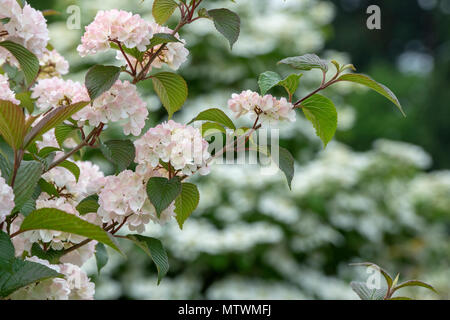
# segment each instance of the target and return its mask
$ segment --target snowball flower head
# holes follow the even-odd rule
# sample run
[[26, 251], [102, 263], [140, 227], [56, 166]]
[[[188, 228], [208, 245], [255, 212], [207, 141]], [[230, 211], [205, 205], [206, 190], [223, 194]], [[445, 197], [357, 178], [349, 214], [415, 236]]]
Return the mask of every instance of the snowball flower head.
[[0, 223], [2, 223], [5, 219], [7, 215], [9, 215], [15, 206], [14, 199], [14, 194], [12, 189], [6, 182], [4, 178], [0, 176]]
[[146, 104], [140, 97], [135, 86], [128, 81], [117, 80], [110, 90], [104, 93], [94, 101], [92, 105], [87, 106], [73, 116], [74, 120], [79, 120], [81, 123], [88, 120], [90, 125], [95, 126], [101, 123], [124, 121], [123, 132], [127, 135], [132, 134], [136, 136], [140, 134], [148, 115]]
[[14, 92], [10, 89], [8, 80], [8, 76], [6, 74], [4, 75], [0, 74], [0, 100], [4, 100], [9, 101], [15, 104], [19, 105], [21, 103], [15, 97], [15, 96]]
[[127, 48], [136, 48], [141, 51], [145, 51], [153, 35], [153, 31], [151, 25], [136, 14], [120, 10], [112, 9], [114, 10], [102, 11], [98, 12], [93, 22], [86, 27], [85, 32], [77, 49], [81, 57], [99, 52], [110, 48], [110, 41], [115, 40], [120, 41]]
[[233, 94], [231, 99], [227, 102], [229, 107], [235, 114], [235, 117], [238, 118], [243, 115], [248, 114], [254, 119], [256, 119], [257, 115], [262, 122], [276, 122], [280, 120], [286, 120], [292, 122], [296, 121], [296, 115], [293, 104], [288, 101], [284, 98], [278, 100], [271, 95], [260, 96], [258, 93], [248, 90], [246, 90], [239, 94]]
[[191, 175], [198, 170], [202, 174], [206, 174], [209, 172], [208, 161], [210, 157], [208, 150], [208, 143], [202, 136], [199, 130], [191, 126], [177, 123], [171, 120], [152, 128], [139, 139], [134, 142], [136, 149], [136, 155], [135, 162], [139, 164], [137, 171], [141, 171], [148, 166], [155, 168], [159, 166], [160, 160], [169, 164], [177, 171], [182, 174]]
[[40, 65], [41, 69], [39, 76], [42, 77], [50, 78], [54, 76], [58, 77], [59, 76], [67, 74], [69, 71], [69, 64], [67, 60], [60, 54], [55, 50], [46, 50], [42, 56], [39, 60]]

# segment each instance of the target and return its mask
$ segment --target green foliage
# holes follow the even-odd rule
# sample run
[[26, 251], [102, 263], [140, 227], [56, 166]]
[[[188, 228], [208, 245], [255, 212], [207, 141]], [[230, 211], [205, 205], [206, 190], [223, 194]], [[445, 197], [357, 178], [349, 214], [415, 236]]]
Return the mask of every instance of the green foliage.
[[232, 50], [234, 43], [238, 40], [240, 32], [240, 20], [239, 16], [235, 13], [227, 9], [221, 8], [223, 9], [216, 9], [208, 10], [207, 15], [213, 19], [216, 28], [229, 42]]
[[64, 250], [56, 250], [49, 248], [47, 250], [43, 250], [39, 244], [37, 243], [33, 243], [31, 250], [31, 255], [39, 258], [45, 260], [49, 261], [49, 263], [53, 264], [57, 264], [60, 262], [59, 260], [64, 253]]
[[158, 45], [175, 42], [180, 42], [174, 35], [163, 33], [157, 33], [156, 35], [155, 33], [150, 41], [150, 43], [149, 47], [154, 47]]
[[103, 93], [107, 91], [111, 88], [118, 78], [120, 74], [121, 70], [119, 67], [111, 66], [96, 65], [91, 67], [86, 74], [85, 80], [85, 84], [92, 101], [98, 97]]
[[183, 224], [197, 207], [200, 199], [200, 194], [197, 188], [197, 186], [191, 183], [182, 183], [182, 188], [181, 192], [175, 201], [175, 207], [176, 219], [181, 229], [183, 228]]
[[100, 149], [105, 158], [116, 166], [118, 173], [128, 168], [133, 161], [135, 157], [135, 148], [133, 142], [129, 140], [109, 140], [100, 144]]
[[7, 50], [16, 58], [20, 65], [21, 69], [24, 73], [27, 86], [31, 86], [36, 78], [39, 71], [39, 61], [33, 53], [19, 44], [9, 41], [0, 42], [0, 46]]
[[60, 167], [62, 167], [66, 169], [73, 174], [76, 180], [77, 183], [80, 175], [80, 170], [77, 164], [73, 162], [68, 160], [64, 160], [57, 165]]
[[163, 25], [172, 15], [177, 7], [177, 3], [173, 0], [154, 0], [152, 11], [152, 14], [157, 24]]
[[95, 257], [97, 266], [98, 274], [100, 274], [101, 270], [107, 263], [109, 259], [108, 253], [105, 246], [101, 243], [97, 243], [95, 251]]
[[80, 215], [84, 215], [90, 213], [96, 213], [99, 207], [98, 200], [98, 196], [96, 195], [92, 195], [85, 198], [78, 204], [76, 208]]
[[8, 101], [0, 100], [0, 134], [8, 144], [16, 150], [21, 148], [25, 131], [25, 119], [24, 114], [20, 106], [18, 106]]
[[190, 124], [196, 121], [211, 121], [225, 126], [231, 129], [236, 130], [236, 128], [233, 122], [222, 110], [216, 108], [212, 108], [201, 112], [195, 118], [191, 120], [188, 124]]
[[305, 55], [293, 57], [286, 58], [280, 61], [279, 60], [279, 64], [285, 64], [295, 69], [302, 70], [306, 71], [314, 69], [321, 69], [325, 74], [328, 70], [328, 62], [319, 58], [316, 54], [305, 54]]
[[261, 94], [264, 95], [271, 89], [277, 86], [283, 87], [287, 92], [290, 98], [290, 100], [298, 88], [299, 84], [299, 80], [302, 76], [302, 74], [292, 74], [287, 77], [283, 80], [278, 73], [270, 71], [266, 71], [259, 76], [258, 84], [259, 84]]
[[170, 119], [174, 113], [180, 109], [186, 100], [188, 96], [188, 88], [186, 83], [184, 79], [180, 76], [174, 73], [166, 72], [162, 72], [151, 76], [152, 80], [154, 89], [168, 113]]
[[161, 177], [151, 177], [148, 182], [146, 189], [148, 197], [150, 201], [155, 207], [158, 218], [160, 217], [161, 212], [165, 210], [177, 197], [181, 193], [182, 189], [182, 185], [180, 180], [177, 176], [169, 180], [169, 179]]
[[32, 196], [36, 186], [43, 172], [43, 166], [40, 162], [34, 161], [22, 161], [17, 173], [13, 189], [15, 197], [15, 207], [13, 212], [18, 212]]

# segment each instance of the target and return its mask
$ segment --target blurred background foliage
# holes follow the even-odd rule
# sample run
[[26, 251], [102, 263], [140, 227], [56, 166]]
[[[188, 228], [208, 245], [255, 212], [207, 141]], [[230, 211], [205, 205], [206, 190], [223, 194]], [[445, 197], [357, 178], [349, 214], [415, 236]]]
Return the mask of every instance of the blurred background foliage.
[[[95, 260], [86, 267], [98, 285], [96, 297], [100, 299], [188, 299], [192, 298], [233, 299], [356, 299], [349, 285], [350, 280], [367, 278], [365, 270], [347, 266], [351, 262], [372, 261], [400, 275], [401, 279], [419, 278], [436, 286], [440, 295], [416, 288], [408, 293], [415, 298], [434, 299], [450, 298], [450, 95], [450, 0], [371, 1], [365, 0], [237, 0], [235, 4], [230, 1], [208, 0], [204, 5], [212, 7], [227, 7], [239, 13], [242, 20], [242, 35], [231, 52], [210, 21], [199, 21], [181, 31], [190, 52], [190, 59], [179, 72], [189, 83], [189, 99], [182, 111], [175, 115], [175, 120], [186, 122], [201, 110], [217, 106], [230, 114], [225, 105], [232, 92], [258, 88], [256, 80], [261, 71], [274, 70], [287, 75], [289, 70], [275, 64], [284, 57], [314, 52], [326, 58], [355, 64], [359, 72], [366, 73], [388, 86], [397, 94], [408, 116], [405, 120], [384, 98], [357, 87], [341, 84], [324, 92], [336, 102], [339, 115], [339, 127], [336, 139], [324, 151], [311, 126], [299, 113], [297, 123], [281, 126], [282, 145], [290, 149], [297, 161], [293, 190], [289, 191], [281, 174], [264, 176], [257, 167], [216, 165], [209, 176], [195, 179], [201, 190], [200, 206], [180, 232], [175, 222], [162, 227], [152, 225], [146, 233], [162, 238], [169, 252], [171, 267], [169, 274], [157, 288], [155, 269], [144, 254], [132, 247], [127, 261], [111, 252], [110, 262], [100, 276], [96, 275]], [[116, 63], [114, 53], [81, 59], [75, 52], [83, 30], [69, 30], [66, 25], [68, 7], [73, 4], [80, 8], [82, 29], [92, 20], [98, 10], [116, 8], [132, 11], [151, 19], [151, 1], [89, 0], [28, 0], [37, 9], [54, 9], [62, 14], [48, 17], [52, 43], [71, 63], [71, 78], [82, 81], [87, 68], [96, 63]], [[150, 114], [149, 127], [167, 118], [148, 82], [138, 88], [148, 103]], [[371, 4], [379, 4], [382, 15], [382, 30], [366, 29], [366, 9]], [[303, 96], [318, 85], [321, 73], [312, 71], [304, 76], [298, 95]], [[90, 150], [83, 157], [100, 162], [106, 174], [112, 174], [112, 170], [97, 150]], [[121, 138], [120, 130], [111, 126], [105, 133], [111, 137]], [[249, 125], [248, 121], [240, 120], [241, 125]], [[168, 25], [176, 24], [176, 16]]]

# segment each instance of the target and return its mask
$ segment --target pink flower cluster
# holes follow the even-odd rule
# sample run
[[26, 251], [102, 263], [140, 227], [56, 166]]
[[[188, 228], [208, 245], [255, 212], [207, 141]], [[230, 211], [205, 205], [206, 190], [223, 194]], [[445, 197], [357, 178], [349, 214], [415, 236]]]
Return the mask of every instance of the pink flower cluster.
[[42, 56], [39, 61], [41, 67], [40, 76], [44, 73], [44, 75], [48, 75], [49, 77], [54, 76], [59, 76], [67, 74], [69, 71], [69, 64], [67, 60], [60, 54], [55, 50], [45, 50]]
[[123, 81], [117, 80], [110, 90], [104, 93], [99, 97], [90, 105], [86, 107], [72, 117], [80, 122], [89, 121], [89, 125], [96, 126], [100, 123], [116, 122], [124, 120], [123, 131], [126, 135], [132, 134], [137, 136], [141, 133], [148, 115], [146, 104], [140, 97], [135, 86], [128, 81]]
[[137, 171], [144, 172], [147, 167], [156, 168], [159, 164], [160, 160], [170, 164], [173, 168], [181, 174], [190, 175], [197, 171], [201, 174], [205, 174], [209, 173], [209, 168], [207, 163], [210, 158], [207, 141], [203, 138], [199, 130], [191, 126], [177, 123], [170, 119], [169, 121], [152, 128], [140, 138], [134, 142], [136, 149], [136, 155], [135, 162], [138, 163]]
[[235, 113], [235, 117], [238, 118], [242, 115], [249, 114], [254, 120], [258, 115], [261, 122], [276, 122], [279, 120], [287, 120], [293, 123], [296, 119], [296, 113], [292, 104], [284, 98], [278, 100], [271, 95], [262, 96], [255, 92], [247, 90], [239, 94], [233, 94], [231, 99], [228, 102], [229, 108]]
[[93, 22], [85, 28], [85, 32], [77, 49], [81, 57], [103, 51], [110, 48], [110, 40], [117, 40], [124, 44], [127, 48], [136, 48], [141, 51], [145, 51], [153, 35], [153, 31], [149, 23], [144, 20], [139, 16], [126, 11], [113, 9], [114, 10], [102, 11], [98, 12]]
[[15, 104], [20, 104], [20, 101], [15, 98], [15, 94], [14, 93], [10, 88], [8, 80], [8, 76], [6, 74], [4, 75], [0, 74], [0, 100], [4, 100], [9, 101]]
[[14, 199], [14, 194], [12, 188], [8, 185], [3, 177], [1, 177], [1, 171], [0, 174], [0, 224], [4, 221], [6, 216], [9, 215], [15, 206]]
[[[8, 18], [10, 20], [5, 24], [0, 24], [0, 32], [4, 31], [8, 32], [6, 36], [0, 37], [0, 41], [8, 40], [20, 44], [32, 52], [39, 57], [43, 54], [48, 43], [49, 37], [46, 21], [42, 13], [32, 8], [32, 7], [26, 3], [22, 9], [16, 0], [0, 0], [0, 19]], [[19, 66], [16, 60], [5, 48], [0, 48], [0, 64], [6, 60], [14, 65]]]

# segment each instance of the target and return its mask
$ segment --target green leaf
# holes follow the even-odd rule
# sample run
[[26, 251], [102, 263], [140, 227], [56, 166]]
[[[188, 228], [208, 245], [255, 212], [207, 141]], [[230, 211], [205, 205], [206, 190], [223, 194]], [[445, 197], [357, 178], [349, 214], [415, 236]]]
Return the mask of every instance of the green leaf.
[[117, 170], [120, 172], [126, 169], [133, 161], [135, 157], [135, 148], [133, 142], [129, 140], [110, 140], [100, 144], [100, 150], [107, 160], [111, 162], [117, 166]]
[[41, 208], [30, 213], [24, 220], [20, 228], [21, 231], [38, 230], [42, 229], [47, 230], [51, 230], [65, 232], [83, 236], [90, 239], [96, 240], [109, 246], [121, 253], [121, 251], [116, 244], [113, 237], [98, 226], [90, 223], [76, 216], [54, 208]]
[[294, 164], [294, 159], [292, 155], [287, 149], [280, 147], [279, 146], [278, 155], [278, 159], [273, 155], [275, 154], [271, 154], [272, 159], [277, 165], [284, 174], [287, 180], [288, 185], [291, 190], [291, 186], [292, 180], [294, 176], [295, 171]]
[[96, 213], [99, 207], [98, 200], [98, 196], [96, 195], [92, 195], [85, 198], [78, 204], [76, 208], [80, 215], [84, 215], [90, 213]]
[[32, 114], [34, 110], [34, 102], [32, 98], [31, 97], [31, 91], [27, 91], [25, 92], [16, 93], [15, 95], [16, 99], [20, 101], [20, 106], [24, 108], [28, 111], [29, 114]]
[[27, 216], [33, 211], [36, 209], [36, 201], [42, 192], [42, 191], [39, 185], [37, 185], [34, 190], [32, 195], [22, 207], [20, 210], [20, 212], [23, 216]]
[[15, 207], [13, 212], [17, 212], [21, 210], [22, 206], [30, 199], [40, 178], [44, 168], [40, 162], [34, 161], [22, 161], [17, 173], [13, 189], [15, 197]]
[[91, 100], [93, 100], [100, 96], [103, 93], [107, 91], [111, 88], [118, 78], [120, 74], [121, 70], [120, 68], [115, 66], [111, 66], [95, 65], [89, 69], [85, 77], [85, 84], [89, 94]]
[[59, 264], [59, 260], [64, 253], [64, 250], [55, 250], [50, 248], [44, 251], [38, 243], [33, 243], [31, 250], [31, 254], [32, 256], [36, 256], [41, 259], [47, 260], [48, 261], [52, 264]]
[[239, 16], [235, 13], [227, 9], [223, 8], [219, 9], [208, 10], [208, 15], [213, 19], [215, 27], [225, 38], [229, 41], [231, 49], [239, 37], [240, 31], [240, 20]]
[[165, 23], [172, 15], [177, 7], [177, 3], [173, 0], [154, 0], [152, 11], [152, 14], [156, 22], [157, 23], [161, 25]]
[[152, 76], [152, 80], [154, 89], [168, 113], [170, 119], [174, 113], [180, 109], [186, 100], [188, 96], [188, 88], [186, 83], [184, 79], [180, 76], [174, 73], [166, 72], [162, 72]]
[[217, 108], [212, 108], [201, 112], [195, 118], [191, 120], [188, 124], [190, 124], [196, 121], [212, 121], [223, 125], [231, 129], [236, 130], [236, 128], [234, 124], [230, 118], [221, 110]]
[[377, 92], [385, 97], [389, 100], [396, 105], [403, 115], [406, 116], [398, 99], [392, 91], [384, 85], [377, 82], [368, 76], [361, 74], [345, 74], [338, 78], [338, 81], [347, 81], [360, 84], [365, 86]]
[[172, 34], [164, 33], [156, 33], [158, 34], [154, 34], [150, 41], [150, 45], [149, 46], [150, 48], [162, 44], [174, 42], [180, 42], [180, 40], [173, 35]]
[[369, 289], [365, 283], [361, 282], [351, 282], [350, 285], [353, 290], [361, 299], [362, 300], [383, 300], [386, 294], [386, 290], [382, 289]]
[[199, 192], [195, 184], [188, 183], [182, 183], [182, 188], [181, 192], [175, 201], [175, 208], [174, 212], [176, 213], [176, 218], [181, 230], [183, 227], [184, 222], [188, 219], [191, 214], [197, 207], [199, 202], [200, 196]]
[[39, 71], [39, 61], [35, 55], [27, 49], [20, 45], [14, 42], [8, 41], [0, 42], [0, 46], [4, 47], [7, 50], [16, 58], [19, 63], [21, 68], [24, 73], [26, 81], [27, 86], [29, 86], [33, 83], [37, 76]]
[[83, 102], [79, 102], [71, 105], [58, 107], [50, 112], [31, 129], [25, 137], [24, 142], [25, 149], [27, 146], [35, 141], [45, 133], [58, 125], [62, 123], [69, 118], [74, 114], [82, 109], [90, 103], [85, 101]]
[[387, 271], [375, 264], [370, 262], [364, 262], [362, 263], [353, 263], [349, 265], [352, 266], [362, 266], [375, 268], [377, 270], [382, 274], [386, 281], [389, 288], [391, 288], [393, 283], [393, 279], [392, 278]]
[[24, 261], [16, 258], [12, 264], [12, 272], [0, 271], [0, 297], [4, 298], [8, 296], [17, 290], [21, 288], [39, 281], [61, 276], [58, 272], [39, 263], [28, 261]]
[[177, 197], [181, 193], [182, 187], [179, 177], [175, 177], [169, 180], [169, 179], [161, 177], [153, 177], [149, 179], [146, 189], [150, 202], [154, 205], [159, 219], [161, 212], [165, 210]]
[[393, 297], [388, 300], [413, 300], [412, 298], [406, 297]]
[[0, 136], [0, 166], [1, 176], [7, 181], [9, 181], [12, 172], [14, 160], [14, 152], [12, 148], [4, 141], [3, 141]]
[[41, 178], [38, 182], [38, 184], [42, 192], [46, 192], [48, 195], [58, 197], [60, 196], [58, 191], [57, 190], [54, 185], [46, 181], [45, 179]]
[[280, 64], [285, 64], [295, 69], [308, 71], [314, 69], [320, 69], [324, 72], [328, 72], [328, 61], [320, 59], [317, 55], [313, 54], [305, 54], [305, 55], [293, 57], [286, 58], [278, 62]]
[[409, 280], [402, 283], [395, 287], [394, 285], [393, 293], [394, 292], [399, 289], [410, 286], [417, 286], [426, 288], [438, 294], [437, 290], [432, 286], [422, 281], [416, 280]]
[[288, 92], [290, 99], [294, 95], [298, 88], [300, 83], [299, 79], [301, 78], [303, 74], [291, 74], [283, 80], [278, 83], [278, 85], [284, 87], [287, 92]]
[[24, 137], [25, 127], [25, 117], [22, 109], [20, 106], [16, 105], [9, 101], [0, 100], [0, 134], [8, 144], [16, 150], [21, 148]]
[[201, 128], [202, 136], [204, 137], [216, 134], [217, 133], [226, 133], [226, 132], [225, 128], [221, 125], [217, 123], [211, 122], [206, 122], [202, 124]]
[[96, 246], [95, 255], [98, 273], [99, 275], [101, 271], [101, 270], [107, 263], [109, 259], [108, 253], [105, 246], [101, 243], [98, 243]]
[[266, 71], [260, 75], [258, 80], [258, 84], [260, 88], [261, 95], [265, 95], [269, 90], [276, 86], [282, 81], [281, 77], [278, 73], [270, 71]]
[[156, 266], [158, 271], [158, 285], [160, 284], [161, 280], [167, 273], [169, 269], [169, 265], [168, 258], [167, 254], [160, 240], [154, 238], [137, 235], [128, 235], [127, 237], [132, 241], [139, 247], [152, 259]]
[[55, 136], [59, 146], [62, 148], [63, 146], [64, 141], [71, 135], [71, 133], [75, 131], [76, 129], [73, 127], [63, 123], [61, 123], [55, 127]]
[[329, 99], [321, 95], [316, 94], [302, 102], [301, 107], [306, 117], [313, 125], [316, 130], [316, 134], [323, 141], [325, 148], [336, 132], [337, 126], [337, 112], [333, 102]]
[[15, 258], [15, 250], [11, 240], [8, 234], [7, 234], [1, 230], [0, 231], [0, 270], [9, 270], [13, 261]]
[[39, 151], [37, 155], [42, 158], [46, 158], [47, 157], [51, 154], [58, 151], [61, 151], [61, 149], [53, 147], [44, 147]]
[[[129, 48], [125, 46], [122, 44], [122, 49], [126, 54], [131, 56], [135, 58], [140, 61], [142, 61], [144, 54], [144, 52], [140, 52], [136, 47], [132, 48]], [[119, 46], [116, 43], [112, 42], [110, 43], [110, 47], [118, 51], [121, 51]]]
[[57, 165], [60, 167], [62, 167], [66, 169], [73, 174], [76, 180], [77, 183], [79, 178], [80, 173], [80, 169], [79, 169], [78, 165], [73, 162], [68, 160], [64, 160]]

